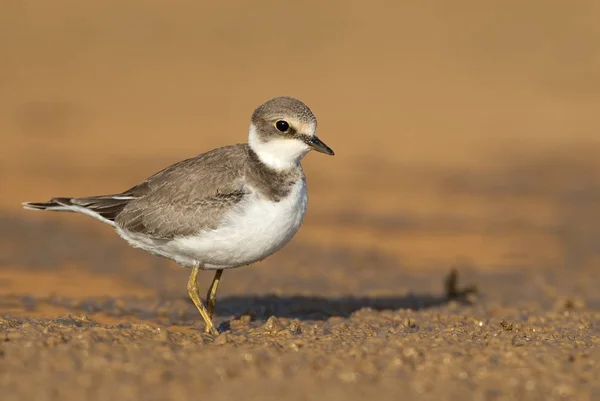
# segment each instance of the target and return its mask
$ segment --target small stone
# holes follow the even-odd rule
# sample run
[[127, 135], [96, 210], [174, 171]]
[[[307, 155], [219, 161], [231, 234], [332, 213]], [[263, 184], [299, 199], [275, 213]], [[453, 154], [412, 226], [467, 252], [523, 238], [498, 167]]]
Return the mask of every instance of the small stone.
[[408, 347], [410, 348], [405, 348], [402, 352], [405, 358], [414, 358], [418, 356], [418, 351], [414, 348]]
[[511, 344], [516, 347], [526, 346], [530, 339], [526, 336], [520, 335], [514, 335], [511, 340]]
[[565, 398], [570, 396], [574, 393], [574, 389], [568, 385], [566, 384], [558, 384], [554, 389], [554, 393], [558, 395], [560, 397]]
[[342, 381], [347, 382], [353, 382], [357, 380], [358, 376], [359, 375], [355, 372], [351, 371], [345, 371], [347, 372], [342, 372], [338, 374], [338, 376]]
[[228, 343], [231, 342], [228, 333], [222, 333], [214, 340], [214, 344], [219, 345], [223, 345]]
[[302, 332], [302, 328], [301, 323], [298, 319], [294, 319], [296, 320], [292, 321], [289, 327], [289, 331], [293, 334], [299, 334]]
[[263, 329], [266, 333], [271, 334], [275, 334], [279, 332], [284, 329], [284, 328], [280, 321], [275, 316], [271, 316], [267, 321], [263, 327]]
[[253, 319], [251, 315], [246, 314], [238, 317], [230, 321], [230, 327], [235, 327], [240, 329], [249, 327], [250, 323]]
[[239, 319], [240, 323], [247, 326], [253, 319], [254, 318], [250, 315], [246, 314], [247, 315], [242, 315]]
[[169, 331], [163, 328], [158, 328], [157, 331], [157, 333], [159, 341], [164, 342], [168, 342], [169, 340]]

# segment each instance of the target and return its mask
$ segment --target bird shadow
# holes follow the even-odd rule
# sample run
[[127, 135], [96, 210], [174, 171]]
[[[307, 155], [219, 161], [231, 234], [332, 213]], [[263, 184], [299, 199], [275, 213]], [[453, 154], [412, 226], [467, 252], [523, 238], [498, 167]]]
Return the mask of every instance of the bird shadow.
[[[311, 296], [280, 296], [272, 294], [261, 296], [228, 296], [218, 301], [215, 310], [217, 316], [234, 316], [234, 320], [246, 315], [250, 316], [251, 320], [264, 320], [271, 316], [304, 320], [324, 320], [334, 317], [341, 317], [348, 318], [356, 311], [367, 308], [379, 311], [407, 309], [418, 310], [441, 306], [454, 301], [464, 305], [471, 305], [474, 301], [474, 295], [478, 294], [478, 289], [474, 284], [461, 288], [458, 284], [458, 272], [453, 269], [446, 277], [444, 283], [445, 291], [443, 295], [419, 294], [410, 294], [403, 296], [363, 297], [356, 297], [352, 296], [335, 298]], [[228, 329], [229, 322], [222, 322], [220, 328]]]

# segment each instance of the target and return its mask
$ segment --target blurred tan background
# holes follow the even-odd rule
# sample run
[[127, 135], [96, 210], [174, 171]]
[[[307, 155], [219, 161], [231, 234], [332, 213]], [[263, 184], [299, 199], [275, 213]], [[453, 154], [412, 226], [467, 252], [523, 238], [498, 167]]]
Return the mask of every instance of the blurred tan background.
[[[147, 1], [5, 0], [0, 1], [0, 341], [2, 400], [188, 400], [193, 398], [263, 400], [397, 400], [400, 393], [413, 400], [599, 400], [600, 302], [600, 1], [263, 1]], [[222, 333], [217, 339], [202, 337], [204, 326], [184, 287], [189, 271], [126, 245], [108, 226], [81, 215], [22, 211], [19, 202], [120, 192], [174, 162], [226, 144], [246, 141], [250, 115], [260, 103], [279, 95], [295, 96], [309, 105], [319, 120], [318, 135], [337, 152], [334, 158], [310, 153], [304, 160], [311, 200], [302, 229], [286, 248], [254, 266], [225, 272], [214, 317]], [[459, 288], [443, 285], [451, 267], [458, 268]], [[202, 271], [199, 284], [203, 294], [213, 274]], [[463, 296], [472, 285], [480, 292]]]
[[4, 1], [0, 15], [0, 180], [2, 213], [30, 220], [52, 219], [104, 233], [111, 230], [81, 216], [52, 215], [21, 211], [19, 202], [44, 200], [52, 196], [79, 196], [118, 192], [176, 161], [224, 144], [246, 141], [250, 112], [262, 102], [277, 95], [296, 96], [308, 104], [319, 118], [319, 136], [337, 152], [334, 159], [311, 153], [304, 161], [310, 192], [309, 213], [295, 241], [300, 243], [382, 250], [402, 260], [405, 269], [444, 269], [459, 260], [480, 269], [569, 268], [597, 263], [600, 255], [599, 225], [600, 191], [598, 112], [600, 101], [600, 2], [503, 1], [409, 2], [376, 1], [226, 2], [170, 1], [118, 2], [55, 1]]

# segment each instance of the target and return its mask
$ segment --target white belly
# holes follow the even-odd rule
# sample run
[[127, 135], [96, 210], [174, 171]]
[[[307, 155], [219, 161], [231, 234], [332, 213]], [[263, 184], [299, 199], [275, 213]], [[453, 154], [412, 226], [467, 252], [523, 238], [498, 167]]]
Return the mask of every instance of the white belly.
[[225, 216], [219, 227], [214, 230], [200, 231], [196, 236], [177, 238], [170, 240], [154, 240], [117, 228], [117, 232], [132, 245], [146, 250], [154, 254], [168, 258], [184, 266], [191, 266], [195, 263], [206, 269], [221, 269], [242, 266], [261, 260], [274, 253], [290, 241], [300, 227], [307, 207], [307, 192], [304, 180], [299, 180], [287, 197], [275, 202], [262, 198], [256, 192], [250, 196], [231, 213]]

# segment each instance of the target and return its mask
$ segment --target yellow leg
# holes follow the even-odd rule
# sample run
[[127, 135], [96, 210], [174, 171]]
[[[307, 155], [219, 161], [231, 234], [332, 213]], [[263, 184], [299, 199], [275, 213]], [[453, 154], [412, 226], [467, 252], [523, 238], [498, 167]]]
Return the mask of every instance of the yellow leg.
[[187, 286], [188, 294], [204, 320], [206, 325], [206, 332], [212, 334], [216, 336], [219, 334], [212, 321], [211, 317], [206, 308], [202, 302], [199, 296], [199, 290], [197, 284], [197, 276], [200, 269], [199, 264], [195, 264], [192, 269], [188, 282]]
[[218, 288], [223, 271], [222, 269], [216, 271], [212, 282], [207, 294], [207, 310], [210, 318], [212, 319], [213, 314], [216, 301], [217, 290]]

